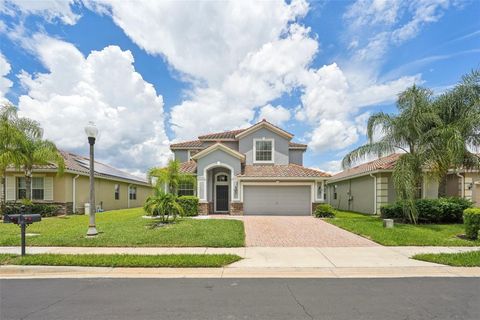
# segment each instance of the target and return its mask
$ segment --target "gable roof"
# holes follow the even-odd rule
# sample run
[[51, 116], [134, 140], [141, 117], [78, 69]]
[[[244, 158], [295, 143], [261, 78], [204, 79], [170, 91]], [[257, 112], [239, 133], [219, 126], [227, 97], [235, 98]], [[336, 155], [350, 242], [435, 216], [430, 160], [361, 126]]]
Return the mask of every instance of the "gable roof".
[[263, 119], [263, 120], [259, 122], [239, 133], [235, 136], [236, 140], [241, 138], [262, 128], [266, 128], [288, 139], [292, 139], [294, 135], [282, 129]]
[[212, 152], [216, 151], [217, 150], [221, 150], [239, 159], [244, 162], [246, 156], [228, 147], [221, 143], [215, 143], [209, 147], [197, 153], [191, 157], [194, 161], [205, 156]]
[[[109, 165], [96, 161], [95, 162], [95, 177], [117, 180], [128, 181], [137, 183], [150, 185], [147, 180], [117, 169]], [[64, 159], [65, 165], [65, 172], [70, 173], [84, 175], [88, 176], [90, 172], [89, 167], [89, 158], [66, 151], [60, 149], [60, 153]], [[47, 163], [49, 164], [35, 165], [33, 166], [34, 171], [39, 172], [43, 171], [56, 172], [58, 169], [57, 165], [53, 163]]]
[[202, 149], [204, 148], [203, 143], [201, 140], [190, 140], [192, 141], [188, 141], [177, 143], [171, 144], [170, 147], [172, 149]]
[[399, 153], [394, 153], [387, 156], [379, 158], [375, 160], [353, 167], [345, 170], [332, 176], [331, 181], [336, 181], [363, 175], [369, 174], [376, 171], [393, 171], [395, 165], [398, 159], [402, 155]]
[[221, 140], [235, 140], [235, 136], [240, 133], [246, 130], [247, 129], [240, 129], [236, 130], [233, 130], [221, 132], [207, 134], [198, 137], [199, 140], [216, 140], [214, 141]]
[[286, 165], [245, 165], [243, 172], [239, 177], [254, 177], [258, 178], [262, 177], [267, 178], [267, 177], [276, 178], [282, 178], [286, 177], [290, 178], [301, 177], [299, 178], [316, 177], [330, 177], [331, 175], [325, 172], [318, 170], [308, 168], [295, 164], [290, 164]]

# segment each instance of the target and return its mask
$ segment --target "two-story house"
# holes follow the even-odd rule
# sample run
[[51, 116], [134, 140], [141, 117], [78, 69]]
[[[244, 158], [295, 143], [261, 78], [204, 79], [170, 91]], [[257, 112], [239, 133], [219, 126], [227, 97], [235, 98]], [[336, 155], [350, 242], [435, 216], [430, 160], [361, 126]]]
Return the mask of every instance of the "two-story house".
[[330, 175], [324, 172], [303, 167], [303, 155], [307, 148], [305, 144], [291, 142], [294, 135], [264, 120], [249, 128], [199, 136], [197, 140], [172, 144], [170, 147], [175, 157], [181, 164], [181, 172], [197, 175], [197, 186], [180, 186], [180, 194], [196, 194], [200, 200], [200, 214], [220, 213], [238, 215], [310, 215], [316, 204], [325, 202], [325, 182]]

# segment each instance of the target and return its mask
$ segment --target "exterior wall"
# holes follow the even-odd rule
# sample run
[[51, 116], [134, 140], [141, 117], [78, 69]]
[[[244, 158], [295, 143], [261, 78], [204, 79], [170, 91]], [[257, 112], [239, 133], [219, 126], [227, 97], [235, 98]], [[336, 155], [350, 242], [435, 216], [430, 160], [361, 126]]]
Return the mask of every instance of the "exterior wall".
[[253, 162], [253, 140], [265, 138], [266, 139], [274, 139], [274, 164], [279, 165], [287, 165], [289, 162], [289, 140], [265, 128], [262, 128], [244, 137], [239, 140], [239, 152], [246, 155], [246, 164], [249, 165], [255, 164]]
[[304, 151], [302, 150], [294, 149], [290, 149], [289, 152], [289, 163], [295, 163], [293, 164], [303, 165], [303, 155]]
[[422, 188], [422, 197], [425, 199], [437, 199], [438, 197], [439, 183], [437, 180], [426, 177], [425, 176]]
[[[376, 174], [376, 207], [374, 213], [376, 214], [380, 214], [380, 210], [382, 206], [389, 204], [391, 202], [389, 198], [389, 181], [393, 179], [391, 179], [391, 174], [387, 173], [383, 173], [379, 174]], [[370, 179], [374, 179], [372, 177], [368, 176]], [[372, 196], [373, 200], [374, 196]]]
[[449, 196], [460, 196], [462, 195], [461, 190], [461, 183], [460, 179], [457, 175], [453, 174], [448, 174], [446, 180], [446, 195]]
[[395, 202], [397, 199], [397, 195], [393, 180], [392, 175], [391, 173], [382, 173], [382, 176], [384, 176], [388, 178], [388, 201], [390, 204]]
[[181, 163], [186, 162], [189, 160], [188, 157], [188, 150], [175, 150], [171, 151], [174, 153], [174, 158], [175, 160], [180, 162]]
[[[95, 194], [97, 206], [101, 206], [105, 210], [109, 210], [138, 207], [142, 206], [145, 200], [152, 192], [152, 187], [141, 185], [132, 184], [124, 182], [95, 178]], [[34, 201], [37, 202], [52, 203], [61, 205], [65, 207], [65, 213], [75, 213], [73, 212], [84, 213], [84, 204], [89, 202], [89, 177], [85, 176], [79, 176], [76, 180], [76, 197], [75, 195], [76, 208], [73, 208], [73, 180], [76, 175], [70, 173], [66, 173], [62, 176], [58, 176], [54, 173], [34, 173], [34, 176], [40, 176], [53, 177], [53, 200], [49, 201]], [[129, 200], [128, 185], [137, 186], [137, 200]], [[114, 188], [115, 184], [119, 184], [120, 188], [120, 200], [114, 200]], [[8, 173], [7, 176], [23, 176], [19, 173]]]
[[[360, 212], [371, 214], [375, 212], [374, 203], [374, 179], [368, 175], [343, 181], [328, 183], [328, 193], [327, 199], [331, 205], [340, 210]], [[337, 199], [334, 199], [334, 186], [337, 185]], [[377, 180], [377, 189], [379, 183]]]

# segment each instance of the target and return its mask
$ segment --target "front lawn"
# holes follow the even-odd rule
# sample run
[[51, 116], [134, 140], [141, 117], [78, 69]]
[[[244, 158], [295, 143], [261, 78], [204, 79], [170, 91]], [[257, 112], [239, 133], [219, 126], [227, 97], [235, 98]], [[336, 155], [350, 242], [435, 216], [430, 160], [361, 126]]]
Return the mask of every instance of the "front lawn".
[[17, 255], [5, 254], [0, 254], [0, 265], [33, 265], [56, 266], [77, 266], [100, 267], [167, 267], [178, 268], [217, 267], [222, 267], [242, 259], [239, 256], [230, 254], [214, 254], [210, 255], [204, 254], [178, 254], [156, 255], [123, 255], [119, 254], [103, 255], [88, 254], [82, 255], [50, 254], [41, 254], [29, 255], [22, 257]]
[[336, 211], [336, 218], [326, 219], [324, 220], [339, 227], [372, 240], [380, 244], [388, 246], [480, 246], [480, 240], [472, 241], [458, 238], [457, 235], [464, 234], [465, 232], [463, 224], [450, 224], [440, 225], [436, 224], [420, 225], [403, 224], [395, 223], [395, 227], [391, 229], [384, 228], [381, 219], [377, 216], [372, 216], [350, 212]]
[[[40, 235], [27, 237], [27, 246], [68, 246], [101, 247], [238, 247], [244, 246], [244, 231], [243, 222], [238, 220], [205, 219], [201, 220], [188, 218], [178, 220], [173, 224], [155, 228], [148, 227], [154, 222], [152, 220], [141, 218], [144, 213], [142, 208], [116, 210], [97, 214], [97, 229], [100, 233], [96, 238], [90, 239], [85, 238], [88, 224], [88, 216], [82, 215], [75, 215], [63, 217], [44, 218], [41, 222], [30, 225], [27, 229], [28, 233]], [[0, 246], [20, 246], [20, 231], [18, 226], [11, 224], [0, 223]]]
[[466, 267], [480, 267], [480, 251], [469, 251], [471, 252], [455, 253], [451, 253], [429, 254], [420, 254], [413, 256], [413, 259], [447, 265], [453, 266]]

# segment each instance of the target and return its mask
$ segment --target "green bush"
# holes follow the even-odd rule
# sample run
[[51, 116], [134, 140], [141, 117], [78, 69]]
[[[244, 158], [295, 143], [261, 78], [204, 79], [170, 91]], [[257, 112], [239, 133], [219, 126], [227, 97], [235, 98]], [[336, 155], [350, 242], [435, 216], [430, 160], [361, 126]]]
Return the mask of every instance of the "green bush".
[[181, 205], [184, 210], [184, 215], [187, 216], [197, 216], [198, 214], [199, 198], [195, 196], [179, 196], [177, 202]]
[[480, 208], [467, 208], [469, 209], [465, 209], [463, 216], [466, 234], [466, 237], [470, 239], [475, 240], [478, 238], [478, 234], [480, 229]]
[[[470, 200], [454, 197], [449, 198], [429, 199], [419, 199], [415, 200], [415, 204], [418, 214], [417, 219], [419, 223], [461, 223], [464, 210], [471, 207], [473, 203]], [[381, 218], [387, 218], [409, 223], [408, 219], [405, 219], [403, 208], [405, 202], [398, 201], [393, 204], [384, 206], [381, 209]]]
[[331, 205], [327, 204], [319, 204], [321, 205], [317, 205], [317, 206], [314, 213], [315, 217], [320, 218], [331, 218], [335, 217], [335, 213], [334, 209]]
[[[25, 205], [25, 209], [26, 209], [25, 213], [39, 214], [43, 217], [48, 217], [57, 216], [61, 208], [60, 206], [51, 204], [33, 203], [29, 205]], [[11, 203], [6, 206], [3, 214], [19, 214], [21, 209], [22, 203]]]

